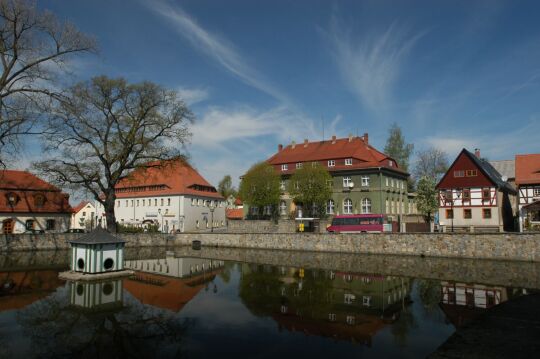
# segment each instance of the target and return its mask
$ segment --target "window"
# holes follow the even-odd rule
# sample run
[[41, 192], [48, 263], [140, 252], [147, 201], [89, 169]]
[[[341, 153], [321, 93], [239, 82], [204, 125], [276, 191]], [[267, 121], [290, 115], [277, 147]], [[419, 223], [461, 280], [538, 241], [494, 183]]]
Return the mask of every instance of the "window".
[[463, 218], [467, 219], [471, 219], [472, 217], [472, 210], [470, 209], [464, 209], [463, 212]]
[[483, 217], [484, 219], [488, 219], [492, 218], [491, 213], [491, 209], [489, 208], [485, 208], [483, 209], [482, 210]]
[[48, 219], [46, 222], [46, 229], [49, 230], [54, 230], [55, 228], [55, 220], [53, 219]]
[[369, 198], [365, 198], [363, 199], [362, 200], [362, 213], [367, 214], [371, 213], [371, 201]]
[[388, 188], [389, 184], [389, 178], [387, 177], [385, 178], [386, 182], [386, 185]]
[[125, 200], [125, 206], [128, 207], [128, 200]]
[[329, 320], [333, 322], [336, 321], [336, 314], [332, 313], [329, 313]]
[[283, 216], [287, 214], [287, 207], [286, 202], [282, 200], [280, 203], [279, 209], [280, 211], [280, 215], [282, 215]]
[[84, 210], [82, 213], [83, 218], [84, 217], [86, 217], [86, 213]]
[[333, 189], [333, 180], [327, 180], [327, 184], [328, 188]]
[[281, 180], [280, 183], [280, 190], [284, 191], [286, 188], [286, 184], [284, 180]]
[[154, 206], [158, 207], [157, 206], [157, 199], [154, 199]]
[[453, 210], [451, 209], [447, 209], [446, 212], [446, 218], [449, 219], [453, 219]]
[[139, 207], [139, 203], [140, 205], [139, 201], [140, 200], [136, 200], [136, 206]]
[[485, 202], [489, 202], [490, 200], [491, 194], [491, 190], [488, 188], [482, 190], [482, 201]]
[[167, 206], [170, 206], [171, 204], [171, 200], [169, 197], [167, 200]]
[[394, 186], [394, 179], [392, 179], [390, 181], [392, 189]]
[[346, 188], [350, 188], [352, 183], [352, 178], [348, 176], [347, 177], [343, 177], [343, 187]]
[[349, 159], [345, 159], [345, 165], [347, 166], [351, 166], [352, 164], [352, 158], [347, 158]]
[[332, 214], [334, 213], [335, 203], [331, 198], [327, 203], [326, 213], [328, 214]]
[[161, 206], [164, 206], [164, 200], [165, 199], [161, 198], [160, 203]]
[[328, 167], [334, 167], [335, 165], [335, 160], [328, 160]]
[[372, 300], [371, 296], [363, 296], [363, 304], [362, 302], [363, 306], [371, 307], [369, 306], [371, 306], [371, 298]]
[[453, 191], [451, 190], [447, 190], [443, 192], [443, 195], [446, 203], [451, 203], [453, 200]]
[[477, 176], [477, 170], [475, 169], [471, 170], [466, 170], [466, 177], [472, 177]]
[[303, 163], [296, 163], [296, 169], [301, 169], [303, 167]]
[[33, 220], [26, 220], [25, 225], [26, 230], [33, 230], [35, 226], [35, 221]]
[[355, 316], [349, 315], [347, 316], [346, 317], [346, 323], [349, 325], [354, 325], [355, 323]]
[[540, 196], [540, 187], [535, 187], [533, 190], [533, 196], [535, 197]]
[[135, 204], [134, 200], [131, 200], [131, 207], [134, 207], [134, 202]]
[[345, 294], [344, 295], [344, 304], [353, 304], [355, 300], [355, 296], [356, 295], [347, 293]]
[[458, 170], [454, 171], [454, 177], [464, 177], [464, 171], [462, 170]]
[[362, 186], [369, 186], [370, 184], [370, 177], [368, 176], [362, 176], [361, 178], [361, 182]]
[[197, 199], [197, 206], [201, 206], [202, 202], [202, 200], [201, 199]]
[[42, 208], [44, 205], [45, 201], [45, 197], [41, 194], [36, 194], [34, 198], [35, 206], [38, 208]]
[[145, 205], [146, 202], [144, 198], [142, 201], [142, 204], [143, 208], [146, 204]]
[[470, 189], [463, 189], [462, 192], [462, 202], [465, 203], [470, 203], [471, 198]]
[[343, 205], [343, 213], [346, 214], [352, 214], [352, 208], [353, 208], [352, 204], [352, 200], [347, 198], [347, 199], [344, 200]]
[[282, 164], [281, 167], [281, 171], [287, 171], [288, 169], [288, 164]]

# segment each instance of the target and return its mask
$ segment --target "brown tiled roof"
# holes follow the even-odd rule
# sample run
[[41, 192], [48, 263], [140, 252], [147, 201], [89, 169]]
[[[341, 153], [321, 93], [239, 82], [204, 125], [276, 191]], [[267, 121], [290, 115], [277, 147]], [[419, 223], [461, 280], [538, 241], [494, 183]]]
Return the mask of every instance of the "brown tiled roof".
[[226, 209], [226, 218], [231, 219], [243, 219], [243, 209], [239, 208], [240, 209]]
[[540, 154], [524, 154], [522, 155], [516, 155], [515, 159], [516, 173], [516, 184], [540, 184]]
[[[69, 203], [69, 195], [62, 192], [56, 187], [34, 175], [26, 171], [8, 170], [0, 171], [0, 212], [25, 213], [69, 213], [73, 211]], [[13, 208], [8, 201], [8, 194], [14, 194], [17, 200]], [[36, 201], [41, 194], [45, 199], [42, 206], [37, 206]]]
[[[294, 172], [296, 163], [303, 162], [307, 162], [324, 161], [323, 165], [327, 165], [326, 161], [331, 160], [335, 160], [335, 166], [327, 169], [333, 171], [382, 167], [399, 172], [404, 173], [399, 167], [396, 161], [367, 143], [363, 137], [352, 137], [339, 139], [295, 144], [289, 145], [280, 150], [266, 161], [273, 165], [278, 169], [283, 164], [290, 164], [288, 170], [281, 173], [290, 173]], [[345, 165], [344, 160], [348, 158], [352, 158], [352, 165]]]
[[178, 159], [176, 160], [150, 163], [146, 166], [134, 170], [129, 176], [122, 180], [115, 186], [117, 198], [140, 197], [168, 195], [192, 195], [201, 196], [219, 199], [224, 199], [212, 185], [205, 180], [196, 170], [183, 160]]
[[85, 207], [91, 202], [87, 201], [83, 201], [78, 204], [78, 205], [73, 208], [73, 212], [76, 213], [77, 213]]
[[236, 198], [234, 202], [234, 205], [241, 206], [239, 205], [243, 205], [243, 203], [241, 199], [240, 198]]

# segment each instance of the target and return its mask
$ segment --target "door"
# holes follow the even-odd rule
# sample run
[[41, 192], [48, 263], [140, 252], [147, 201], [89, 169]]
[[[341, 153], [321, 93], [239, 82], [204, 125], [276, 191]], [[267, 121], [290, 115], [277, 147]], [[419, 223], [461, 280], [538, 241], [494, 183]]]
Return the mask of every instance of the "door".
[[5, 234], [12, 234], [14, 229], [14, 220], [12, 219], [7, 219], [2, 222], [2, 233]]

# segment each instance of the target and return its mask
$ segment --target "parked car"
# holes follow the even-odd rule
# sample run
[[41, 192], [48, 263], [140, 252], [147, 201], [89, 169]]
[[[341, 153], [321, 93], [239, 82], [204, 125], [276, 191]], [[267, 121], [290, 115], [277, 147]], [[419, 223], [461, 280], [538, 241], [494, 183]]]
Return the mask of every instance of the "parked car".
[[70, 228], [72, 229], [68, 229], [65, 233], [85, 233], [87, 232], [83, 229], [75, 228]]

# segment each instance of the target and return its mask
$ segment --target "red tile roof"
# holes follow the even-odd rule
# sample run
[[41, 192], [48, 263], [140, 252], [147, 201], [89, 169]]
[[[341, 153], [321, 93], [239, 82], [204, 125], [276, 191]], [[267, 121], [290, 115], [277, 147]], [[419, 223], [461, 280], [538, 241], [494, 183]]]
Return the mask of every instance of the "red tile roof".
[[515, 162], [516, 179], [515, 180], [516, 184], [520, 185], [523, 184], [540, 184], [540, 154], [526, 154], [522, 155], [516, 155]]
[[[368, 168], [382, 167], [399, 172], [404, 173], [393, 159], [381, 152], [377, 150], [366, 141], [364, 137], [351, 137], [332, 140], [309, 142], [288, 145], [269, 158], [267, 162], [273, 165], [282, 173], [291, 173], [295, 171], [295, 163], [321, 161], [326, 168], [328, 160], [335, 160], [335, 167], [328, 167], [328, 171], [333, 171]], [[281, 164], [291, 164], [287, 171], [281, 171]], [[352, 158], [352, 165], [345, 165], [344, 160], [348, 158]]]
[[85, 206], [91, 203], [88, 201], [83, 201], [78, 204], [78, 205], [73, 208], [73, 213], [77, 213], [85, 207], [87, 207]]
[[126, 198], [171, 195], [191, 195], [221, 199], [223, 198], [212, 185], [205, 180], [196, 170], [183, 160], [178, 159], [176, 160], [149, 163], [146, 167], [141, 167], [133, 171], [130, 175], [119, 182], [115, 188], [117, 198]]
[[244, 216], [242, 207], [238, 209], [226, 209], [226, 218], [229, 219], [243, 219]]
[[[69, 213], [73, 211], [69, 203], [69, 195], [62, 192], [58, 188], [30, 173], [26, 171], [8, 170], [0, 171], [0, 212], [21, 213]], [[16, 198], [15, 206], [11, 206], [8, 201], [8, 195], [14, 194]], [[39, 200], [42, 195], [44, 199], [43, 205], [39, 205]]]
[[241, 206], [239, 205], [243, 205], [243, 203], [241, 199], [240, 198], [236, 198], [234, 202], [234, 205]]

